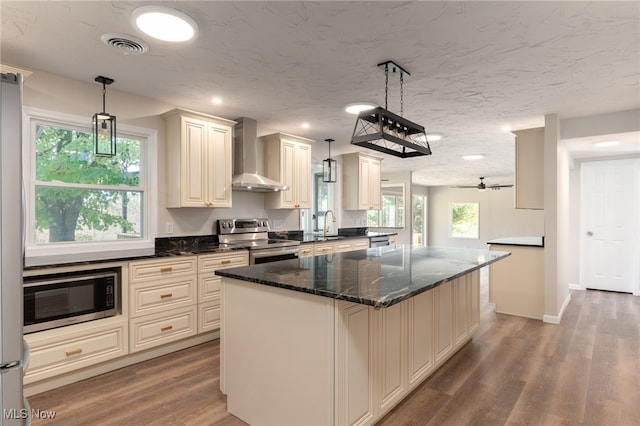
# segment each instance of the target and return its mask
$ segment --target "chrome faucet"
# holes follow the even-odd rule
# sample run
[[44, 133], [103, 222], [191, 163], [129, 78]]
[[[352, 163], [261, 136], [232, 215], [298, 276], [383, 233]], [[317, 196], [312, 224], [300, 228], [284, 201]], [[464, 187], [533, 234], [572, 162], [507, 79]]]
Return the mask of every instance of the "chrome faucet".
[[327, 227], [327, 217], [330, 212], [333, 218], [333, 223], [337, 222], [336, 221], [336, 218], [334, 212], [330, 209], [325, 212], [324, 219], [323, 235], [323, 239], [326, 239]]

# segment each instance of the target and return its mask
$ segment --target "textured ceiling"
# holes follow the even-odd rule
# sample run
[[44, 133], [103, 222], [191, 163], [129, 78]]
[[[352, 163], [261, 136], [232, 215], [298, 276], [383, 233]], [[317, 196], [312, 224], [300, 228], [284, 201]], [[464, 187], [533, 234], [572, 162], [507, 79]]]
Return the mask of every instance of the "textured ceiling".
[[[344, 105], [358, 100], [384, 105], [384, 74], [375, 64], [391, 59], [412, 73], [404, 83], [404, 116], [446, 137], [431, 144], [433, 156], [401, 160], [384, 155], [383, 171], [414, 171], [414, 182], [427, 185], [476, 184], [478, 176], [486, 176], [488, 183], [512, 183], [514, 164], [513, 134], [502, 129], [506, 124], [515, 129], [544, 126], [544, 114], [557, 113], [561, 119], [640, 108], [640, 2], [207, 2], [175, 1], [163, 3], [187, 12], [200, 26], [197, 40], [180, 45], [156, 41], [138, 32], [131, 22], [131, 11], [145, 2], [49, 2], [1, 1], [1, 62], [90, 82], [99, 74], [116, 79], [110, 90], [124, 91], [228, 118], [247, 116], [258, 120], [260, 134], [281, 131], [317, 139], [333, 138], [332, 153], [361, 150], [348, 143], [356, 118], [344, 112]], [[125, 55], [104, 45], [99, 38], [106, 33], [125, 33], [144, 40], [151, 47], [145, 55]], [[390, 79], [389, 110], [399, 113], [399, 81]], [[461, 159], [462, 154], [485, 154], [484, 160], [468, 162]], [[327, 153], [319, 142], [314, 154], [319, 161]], [[214, 95], [224, 99], [220, 106], [209, 102]], [[584, 150], [586, 145], [574, 140], [569, 146]], [[305, 121], [310, 123], [309, 130], [299, 127]], [[637, 135], [629, 143], [638, 146]]]

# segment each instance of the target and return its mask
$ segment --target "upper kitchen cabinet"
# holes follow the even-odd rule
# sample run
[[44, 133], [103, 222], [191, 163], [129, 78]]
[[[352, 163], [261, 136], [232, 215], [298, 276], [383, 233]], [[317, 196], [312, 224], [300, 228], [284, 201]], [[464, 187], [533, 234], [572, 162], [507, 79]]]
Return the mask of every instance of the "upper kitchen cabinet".
[[311, 145], [316, 141], [283, 133], [276, 133], [261, 137], [264, 143], [265, 161], [265, 173], [267, 177], [289, 186], [289, 190], [269, 193], [265, 194], [265, 208], [272, 209], [288, 209], [311, 208]]
[[522, 209], [544, 209], [544, 127], [514, 131], [516, 138], [515, 153], [516, 151], [515, 166], [515, 208]]
[[358, 152], [354, 153], [343, 154], [343, 208], [346, 210], [379, 210], [381, 207], [381, 164], [382, 158]]
[[234, 121], [182, 109], [175, 109], [163, 114], [166, 125], [166, 184], [167, 188], [166, 207], [232, 207], [232, 140]]

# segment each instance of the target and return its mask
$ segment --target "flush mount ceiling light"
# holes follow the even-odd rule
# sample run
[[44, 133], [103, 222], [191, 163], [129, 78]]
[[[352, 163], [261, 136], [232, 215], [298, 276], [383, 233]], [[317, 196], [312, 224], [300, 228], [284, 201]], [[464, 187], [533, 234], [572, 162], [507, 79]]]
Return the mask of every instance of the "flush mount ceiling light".
[[106, 108], [106, 86], [111, 84], [115, 81], [110, 78], [102, 76], [95, 77], [96, 82], [102, 83], [103, 87], [102, 95], [103, 101], [103, 108], [102, 112], [94, 114], [92, 119], [95, 153], [96, 156], [103, 157], [112, 157], [116, 155], [116, 116], [110, 114], [105, 112]]
[[[392, 61], [387, 61], [377, 65], [385, 71], [385, 108], [379, 107], [359, 113], [354, 129], [351, 144], [361, 146], [401, 158], [407, 158], [426, 155], [431, 155], [431, 152], [424, 127], [402, 117], [403, 111], [403, 89], [404, 75], [410, 75], [408, 72]], [[400, 78], [400, 116], [387, 110], [388, 88], [388, 81], [389, 73]]]
[[595, 143], [594, 144], [595, 147], [609, 147], [618, 145], [620, 142], [616, 140], [610, 140], [608, 141], [603, 141]]
[[352, 114], [360, 114], [361, 112], [370, 110], [375, 108], [377, 105], [373, 103], [369, 102], [357, 102], [355, 103], [351, 103], [346, 106], [345, 109], [346, 112]]
[[471, 161], [475, 161], [484, 158], [484, 155], [482, 154], [471, 154], [469, 155], [465, 155], [462, 157], [464, 160]]
[[335, 183], [337, 174], [337, 165], [336, 160], [331, 160], [330, 149], [331, 143], [334, 142], [334, 139], [324, 139], [329, 145], [328, 159], [323, 160], [323, 182], [330, 183]]
[[182, 42], [190, 40], [196, 36], [198, 28], [197, 23], [189, 16], [183, 12], [172, 8], [161, 6], [142, 6], [134, 10], [132, 14], [132, 18], [136, 27], [146, 34], [152, 37], [163, 41], [174, 42]]

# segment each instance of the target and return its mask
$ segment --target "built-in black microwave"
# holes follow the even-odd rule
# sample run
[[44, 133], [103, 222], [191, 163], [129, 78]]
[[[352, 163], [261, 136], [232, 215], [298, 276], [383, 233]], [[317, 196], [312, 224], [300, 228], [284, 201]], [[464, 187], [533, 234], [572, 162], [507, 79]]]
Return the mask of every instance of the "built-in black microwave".
[[42, 276], [24, 277], [24, 326], [23, 330], [24, 334], [117, 315], [119, 310], [120, 268], [113, 268]]

